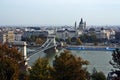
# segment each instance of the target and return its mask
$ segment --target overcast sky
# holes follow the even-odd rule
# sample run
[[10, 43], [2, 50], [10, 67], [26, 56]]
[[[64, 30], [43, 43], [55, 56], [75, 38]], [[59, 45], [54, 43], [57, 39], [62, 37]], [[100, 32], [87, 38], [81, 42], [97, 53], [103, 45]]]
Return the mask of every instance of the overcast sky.
[[64, 25], [74, 25], [74, 22], [77, 21], [77, 25], [82, 17], [85, 22], [86, 20], [87, 25], [120, 25], [120, 0], [0, 0], [0, 25], [23, 25], [27, 26], [32, 25], [59, 25], [57, 26]]

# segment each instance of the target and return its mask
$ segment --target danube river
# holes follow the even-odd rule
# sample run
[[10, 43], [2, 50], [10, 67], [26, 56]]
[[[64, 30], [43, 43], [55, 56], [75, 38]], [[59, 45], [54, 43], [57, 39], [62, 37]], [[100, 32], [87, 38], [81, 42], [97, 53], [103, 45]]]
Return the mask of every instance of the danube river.
[[88, 67], [88, 71], [91, 72], [93, 71], [93, 68], [96, 68], [97, 71], [101, 71], [105, 73], [107, 76], [108, 72], [110, 72], [112, 68], [112, 67], [109, 63], [110, 60], [112, 60], [112, 55], [111, 57], [112, 53], [113, 52], [107, 51], [71, 51], [74, 55], [79, 56], [80, 56], [84, 59], [89, 61], [91, 63], [86, 67]]
[[[105, 73], [107, 76], [108, 72], [110, 72], [112, 68], [112, 67], [109, 63], [110, 60], [112, 60], [112, 55], [111, 57], [112, 53], [111, 51], [80, 51], [76, 50], [78, 51], [71, 51], [71, 52], [73, 55], [82, 57], [84, 60], [88, 60], [90, 63], [87, 67], [89, 72], [92, 72], [93, 68], [96, 68], [97, 71], [101, 71]], [[33, 56], [35, 57], [31, 57], [29, 61], [29, 64], [32, 65], [37, 58], [41, 57], [45, 57], [49, 58], [49, 59], [51, 63], [53, 59], [54, 61], [54, 56], [56, 55], [60, 55], [61, 52], [54, 54], [56, 53], [51, 53], [47, 54], [42, 52], [40, 53]]]

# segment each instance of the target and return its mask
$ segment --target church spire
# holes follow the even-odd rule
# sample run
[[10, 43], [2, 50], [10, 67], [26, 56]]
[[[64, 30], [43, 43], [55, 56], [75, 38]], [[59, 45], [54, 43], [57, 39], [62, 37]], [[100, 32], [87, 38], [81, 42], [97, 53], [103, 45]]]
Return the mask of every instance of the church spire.
[[86, 22], [84, 22], [84, 29], [86, 29]]
[[80, 24], [83, 24], [83, 19], [81, 18]]
[[77, 28], [77, 22], [75, 20], [75, 31]]
[[84, 29], [84, 25], [82, 17], [81, 20], [79, 24], [79, 30], [83, 30]]

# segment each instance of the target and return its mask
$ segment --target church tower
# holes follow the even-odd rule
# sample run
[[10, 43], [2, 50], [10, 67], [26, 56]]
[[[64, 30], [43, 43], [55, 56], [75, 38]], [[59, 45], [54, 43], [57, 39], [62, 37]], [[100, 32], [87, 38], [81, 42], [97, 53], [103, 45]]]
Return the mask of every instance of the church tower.
[[77, 29], [77, 22], [75, 20], [75, 25], [74, 26], [76, 31]]
[[86, 29], [86, 22], [84, 22], [84, 29]]
[[84, 29], [84, 25], [82, 17], [81, 20], [79, 24], [79, 30], [83, 30]]
[[79, 24], [79, 30], [83, 30], [84, 25], [82, 17], [81, 20]]

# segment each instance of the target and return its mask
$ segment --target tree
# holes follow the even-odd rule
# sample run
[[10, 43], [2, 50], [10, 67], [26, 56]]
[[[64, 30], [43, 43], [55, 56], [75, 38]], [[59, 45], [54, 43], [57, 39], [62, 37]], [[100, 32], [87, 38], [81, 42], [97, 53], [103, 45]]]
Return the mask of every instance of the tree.
[[38, 44], [42, 45], [44, 42], [41, 38], [40, 38], [36, 38], [36, 42], [35, 40], [36, 44]]
[[[11, 80], [9, 79], [14, 80], [18, 80], [19, 78], [19, 71], [20, 73], [19, 67], [16, 61], [12, 60], [11, 59], [7, 57], [3, 57], [2, 59], [1, 57], [0, 64], [0, 79], [3, 80]], [[3, 58], [4, 58], [4, 59], [3, 60]]]
[[60, 42], [60, 38], [56, 37], [55, 36], [55, 40], [58, 42]]
[[51, 78], [49, 70], [50, 67], [48, 63], [48, 59], [44, 58], [37, 58], [39, 59], [35, 62], [30, 71], [30, 80], [50, 80]]
[[78, 45], [82, 45], [82, 40], [81, 42], [80, 38], [77, 38], [76, 43]]
[[91, 75], [92, 79], [93, 80], [107, 80], [106, 77], [103, 72], [98, 72], [94, 73]]
[[86, 43], [87, 42], [89, 41], [89, 35], [88, 34], [84, 34], [80, 36], [81, 41]]
[[76, 42], [76, 37], [72, 37], [71, 40], [71, 42]]
[[94, 45], [97, 46], [98, 44], [98, 42], [94, 42]]
[[87, 72], [85, 66], [86, 65], [88, 64], [88, 61], [84, 60], [80, 57], [77, 57], [73, 55], [68, 51], [64, 51], [64, 52], [59, 55], [61, 56], [55, 56], [55, 60], [53, 62], [53, 71], [52, 69], [51, 74], [54, 78], [54, 80], [86, 80], [87, 78]]
[[97, 42], [97, 37], [95, 33], [93, 33], [93, 35], [92, 33], [90, 37], [92, 42]]
[[112, 57], [112, 61], [110, 61], [110, 64], [115, 68], [119, 69], [120, 71], [120, 50], [118, 49], [117, 49], [113, 51]]
[[71, 38], [69, 36], [68, 39], [66, 39], [67, 44], [71, 44]]
[[[23, 64], [25, 63], [24, 59], [22, 55], [22, 53], [18, 52], [19, 51], [15, 48], [10, 48], [6, 45], [8, 44], [1, 45], [3, 44], [0, 44], [0, 79], [3, 80], [23, 80], [24, 79], [25, 80], [25, 74], [23, 75], [22, 76], [20, 75], [24, 73], [22, 72], [26, 69], [26, 66]], [[23, 68], [23, 71], [22, 70]]]

